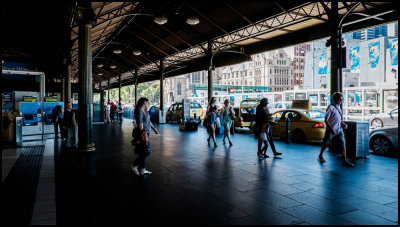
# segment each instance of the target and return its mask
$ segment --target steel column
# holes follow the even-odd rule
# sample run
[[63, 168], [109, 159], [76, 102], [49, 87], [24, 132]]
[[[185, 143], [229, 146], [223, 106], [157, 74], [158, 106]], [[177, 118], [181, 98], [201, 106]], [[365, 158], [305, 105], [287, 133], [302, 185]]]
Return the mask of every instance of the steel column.
[[71, 96], [72, 98], [71, 91], [71, 64], [68, 64], [67, 67], [67, 69], [65, 81], [65, 103], [70, 102], [71, 102]]
[[81, 2], [82, 19], [79, 22], [79, 59], [79, 118], [78, 137], [79, 143], [78, 152], [91, 152], [95, 150], [93, 138], [93, 103], [92, 68], [92, 60], [91, 37], [91, 18], [93, 14], [91, 7], [91, 2], [86, 2]]
[[137, 92], [138, 80], [138, 76], [137, 69], [135, 69], [135, 89], [134, 93], [135, 97], [135, 101], [134, 102], [136, 107], [137, 99]]
[[108, 79], [108, 103], [110, 103], [110, 79]]
[[207, 54], [210, 63], [208, 69], [208, 103], [210, 103], [210, 101], [213, 95], [213, 71], [214, 69], [212, 63], [212, 41], [208, 41], [208, 45]]
[[118, 98], [119, 101], [117, 102], [121, 103], [121, 77], [119, 74], [118, 80], [119, 90], [119, 94], [118, 92], [119, 96], [119, 100]]
[[339, 45], [338, 45], [341, 40], [338, 40], [339, 36], [338, 35], [338, 26], [339, 22], [338, 7], [338, 1], [332, 1], [331, 4], [331, 12], [329, 16], [329, 18], [331, 29], [331, 36], [330, 40], [331, 48], [331, 66], [330, 91], [331, 97], [336, 92], [340, 92], [341, 77], [340, 58], [339, 60], [340, 52]]
[[163, 91], [163, 74], [164, 66], [163, 59], [160, 59], [159, 73], [160, 75], [160, 110], [163, 111], [164, 100], [162, 99], [164, 98]]

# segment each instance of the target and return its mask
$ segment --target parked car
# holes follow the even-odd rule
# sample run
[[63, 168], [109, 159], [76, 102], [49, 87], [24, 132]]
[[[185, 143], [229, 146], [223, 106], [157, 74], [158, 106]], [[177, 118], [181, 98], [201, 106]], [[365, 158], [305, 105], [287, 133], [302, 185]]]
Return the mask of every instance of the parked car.
[[252, 123], [255, 119], [256, 109], [257, 105], [261, 102], [261, 98], [257, 98], [259, 99], [246, 99], [241, 102], [239, 108], [234, 108], [235, 112], [236, 118], [234, 122], [234, 126], [235, 128], [239, 127], [241, 128], [246, 127], [250, 128], [252, 124]]
[[286, 103], [282, 104], [281, 102], [276, 102], [278, 103], [273, 103], [268, 106], [270, 112], [276, 112], [282, 110], [287, 109], [291, 107], [291, 104], [290, 103]]
[[[177, 121], [177, 120], [182, 118], [182, 114], [183, 107], [182, 102], [177, 103], [173, 104], [167, 109], [166, 120], [168, 122], [173, 121]], [[199, 103], [195, 102], [194, 102], [190, 104], [190, 117], [193, 118], [196, 114], [196, 118], [199, 119], [199, 124], [204, 118], [204, 111], [202, 107]]]
[[326, 128], [324, 120], [325, 120], [325, 112], [321, 110], [317, 109], [301, 109], [291, 108], [272, 113], [275, 123], [272, 127], [272, 133], [273, 137], [286, 138], [286, 118], [290, 117], [290, 137], [293, 142], [301, 143], [308, 142], [322, 142], [325, 132]]
[[391, 111], [387, 113], [378, 114], [371, 117], [369, 121], [370, 123], [371, 128], [376, 129], [374, 128], [379, 128], [389, 126], [398, 126], [398, 108], [396, 108]]
[[398, 126], [394, 126], [396, 127], [385, 127], [372, 130], [369, 137], [370, 139], [370, 147], [373, 151], [375, 154], [384, 155], [392, 154], [397, 153], [398, 155]]

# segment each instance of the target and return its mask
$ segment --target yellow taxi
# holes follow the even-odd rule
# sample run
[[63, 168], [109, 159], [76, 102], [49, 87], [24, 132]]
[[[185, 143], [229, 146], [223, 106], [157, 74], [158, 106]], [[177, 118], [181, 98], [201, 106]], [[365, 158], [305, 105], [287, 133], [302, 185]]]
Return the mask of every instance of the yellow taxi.
[[[182, 118], [183, 105], [182, 102], [180, 102], [172, 105], [168, 108], [166, 116], [166, 120], [167, 122], [176, 121]], [[195, 102], [192, 102], [190, 105], [190, 117], [195, 119], [195, 115], [197, 120], [200, 116], [200, 120], [204, 119], [204, 112], [202, 107], [199, 103]]]
[[[272, 127], [272, 133], [273, 137], [286, 138], [286, 119], [289, 118], [290, 120], [290, 136], [293, 142], [303, 143], [306, 142], [322, 142], [324, 137], [326, 128], [324, 120], [325, 120], [325, 112], [321, 110], [317, 109], [312, 109], [307, 100], [294, 100], [292, 104], [292, 108], [279, 111], [272, 113], [272, 118], [275, 122]], [[299, 105], [297, 101], [304, 101]]]
[[248, 127], [251, 129], [252, 123], [255, 119], [256, 109], [257, 105], [261, 102], [261, 98], [254, 98], [252, 99], [246, 99], [241, 102], [239, 108], [234, 108], [236, 117], [234, 123], [234, 128], [241, 127], [239, 128]]

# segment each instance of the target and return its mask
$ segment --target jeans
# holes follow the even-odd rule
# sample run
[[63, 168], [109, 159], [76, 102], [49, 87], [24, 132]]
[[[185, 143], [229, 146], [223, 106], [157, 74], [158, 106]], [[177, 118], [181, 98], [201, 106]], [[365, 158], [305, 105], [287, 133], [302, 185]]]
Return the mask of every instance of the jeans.
[[139, 155], [139, 157], [134, 161], [133, 165], [135, 166], [139, 166], [139, 169], [145, 169], [145, 162], [148, 155], [149, 157], [151, 150], [150, 143], [150, 139], [149, 134], [151, 133], [147, 133], [148, 137], [148, 142], [149, 154], [147, 155], [145, 154]]
[[[71, 147], [71, 145], [77, 146], [78, 146], [78, 127], [74, 127], [76, 128], [68, 128], [68, 132], [67, 147]], [[74, 137], [74, 142], [72, 145], [72, 140]]]
[[58, 138], [59, 133], [58, 132], [58, 128], [60, 128], [61, 139], [62, 138], [64, 138], [64, 132], [62, 126], [63, 128], [63, 119], [60, 119], [59, 117], [58, 122], [53, 122], [54, 126], [55, 138]]
[[273, 141], [272, 130], [272, 126], [270, 123], [269, 128], [269, 132], [267, 137], [270, 145], [273, 152], [274, 153], [276, 153], [276, 149]]

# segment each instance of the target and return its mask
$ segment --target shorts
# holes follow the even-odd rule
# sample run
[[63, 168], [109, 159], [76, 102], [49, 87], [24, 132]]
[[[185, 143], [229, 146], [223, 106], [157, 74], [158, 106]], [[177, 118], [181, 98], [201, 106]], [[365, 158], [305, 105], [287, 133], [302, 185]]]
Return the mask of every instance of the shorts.
[[260, 138], [259, 136], [260, 140], [265, 141], [269, 140], [267, 138], [266, 132], [262, 132], [261, 134], [260, 132]]
[[344, 136], [344, 132], [342, 131], [335, 135], [331, 135], [333, 134], [328, 130], [326, 130], [325, 135], [323, 139], [323, 144], [329, 146], [335, 145], [346, 146], [345, 138]]

